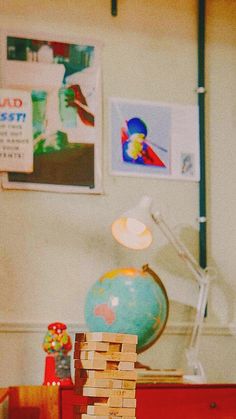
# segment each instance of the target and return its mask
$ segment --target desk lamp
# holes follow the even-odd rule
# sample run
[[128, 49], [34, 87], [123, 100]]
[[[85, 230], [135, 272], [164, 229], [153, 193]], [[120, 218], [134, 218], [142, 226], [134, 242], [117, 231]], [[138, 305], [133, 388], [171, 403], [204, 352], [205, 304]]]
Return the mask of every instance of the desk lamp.
[[122, 245], [132, 249], [139, 250], [147, 248], [152, 243], [152, 222], [154, 222], [160, 229], [169, 242], [174, 248], [181, 259], [185, 262], [186, 266], [192, 273], [199, 286], [199, 293], [196, 308], [196, 315], [191, 336], [190, 344], [186, 351], [186, 355], [188, 366], [193, 371], [193, 375], [185, 376], [186, 379], [195, 382], [206, 382], [206, 377], [201, 363], [198, 358], [200, 337], [204, 320], [208, 296], [210, 277], [208, 269], [202, 269], [189, 251], [182, 242], [173, 232], [167, 224], [162, 216], [159, 212], [151, 212], [152, 199], [148, 196], [143, 196], [137, 206], [127, 211], [119, 218], [112, 223], [112, 233], [115, 239]]

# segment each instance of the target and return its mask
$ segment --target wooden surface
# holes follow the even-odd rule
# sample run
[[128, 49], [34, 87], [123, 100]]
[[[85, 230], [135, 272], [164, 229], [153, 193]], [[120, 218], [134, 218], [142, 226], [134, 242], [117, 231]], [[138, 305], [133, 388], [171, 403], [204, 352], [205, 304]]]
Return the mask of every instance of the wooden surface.
[[[9, 419], [15, 419], [19, 417], [26, 418], [53, 419], [59, 419], [59, 392], [57, 386], [17, 386], [9, 388]], [[19, 416], [22, 412], [23, 416]]]
[[[202, 385], [180, 384], [137, 384], [136, 397], [137, 401], [136, 416], [137, 419], [191, 419], [236, 419], [236, 384], [210, 384]], [[73, 388], [60, 388], [61, 419], [73, 419], [73, 406], [83, 403], [83, 399], [80, 395], [76, 395]]]
[[8, 388], [0, 388], [0, 403], [2, 403], [6, 398], [8, 396], [9, 390]]
[[226, 385], [222, 384], [212, 385], [171, 384], [143, 385], [137, 385], [137, 419], [142, 419], [158, 417], [158, 419], [167, 419], [171, 418], [180, 419], [236, 419], [236, 385]]
[[[174, 418], [177, 419], [236, 419], [236, 384], [208, 384], [204, 385], [186, 384], [137, 384], [136, 397], [137, 401], [136, 416], [137, 419], [147, 419], [151, 418], [166, 419]], [[22, 412], [25, 416], [20, 416], [20, 410], [14, 410], [14, 416], [9, 415], [9, 419], [36, 419], [73, 419], [73, 407], [84, 401], [84, 397], [76, 394], [73, 387], [58, 388], [57, 386], [20, 386], [20, 387], [9, 387], [9, 397], [10, 411], [17, 408], [22, 408]], [[7, 396], [8, 389], [0, 389], [0, 396], [2, 398]]]

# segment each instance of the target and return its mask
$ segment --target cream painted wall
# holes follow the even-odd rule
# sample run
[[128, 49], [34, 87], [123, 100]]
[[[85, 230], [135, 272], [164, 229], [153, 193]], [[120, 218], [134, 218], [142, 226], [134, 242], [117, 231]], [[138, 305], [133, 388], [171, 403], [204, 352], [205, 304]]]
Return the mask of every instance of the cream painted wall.
[[[187, 301], [190, 294], [184, 290], [183, 283], [189, 278], [183, 266], [157, 229], [152, 247], [141, 253], [125, 250], [115, 243], [110, 234], [110, 225], [114, 218], [127, 207], [127, 202], [136, 203], [142, 194], [149, 193], [169, 224], [175, 227], [196, 257], [198, 245], [198, 183], [154, 179], [114, 177], [109, 174], [108, 100], [110, 96], [188, 104], [195, 104], [197, 100], [195, 90], [197, 82], [197, 1], [149, 0], [118, 1], [118, 17], [111, 17], [109, 1], [41, 0], [40, 6], [29, 0], [0, 0], [0, 27], [62, 35], [70, 37], [89, 37], [103, 42], [103, 176], [104, 194], [97, 196], [15, 191], [0, 193], [0, 267], [0, 322], [1, 368], [0, 385], [41, 383], [43, 378], [44, 358], [41, 343], [48, 323], [58, 320], [68, 323], [73, 336], [74, 331], [84, 327], [84, 300], [89, 287], [105, 272], [116, 267], [131, 266], [141, 267], [146, 261], [162, 277], [171, 299], [170, 319], [166, 331], [158, 343], [140, 357], [142, 361], [159, 368], [182, 367], [184, 349], [188, 341], [185, 325], [191, 324], [192, 312], [173, 301], [180, 298]], [[234, 0], [209, 0], [207, 8], [206, 56], [207, 100], [206, 118], [207, 128], [206, 148], [207, 162], [208, 249], [208, 263], [218, 269], [218, 277], [211, 287], [206, 324], [201, 351], [201, 357], [210, 381], [235, 381], [236, 273], [234, 254], [236, 235], [235, 213], [236, 209], [235, 167], [236, 143], [235, 139], [236, 85], [235, 73], [236, 55], [236, 4]]]

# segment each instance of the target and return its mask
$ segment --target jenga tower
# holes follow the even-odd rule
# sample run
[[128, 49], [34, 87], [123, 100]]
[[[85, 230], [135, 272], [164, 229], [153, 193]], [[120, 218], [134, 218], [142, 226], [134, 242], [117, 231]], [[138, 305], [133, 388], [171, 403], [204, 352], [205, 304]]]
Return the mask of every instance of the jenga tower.
[[137, 343], [137, 335], [120, 334], [103, 332], [96, 333], [77, 333], [75, 337], [74, 365], [75, 367], [75, 390], [77, 394], [81, 395], [81, 401], [79, 405], [74, 407], [74, 419], [122, 419], [135, 419], [136, 401], [135, 394], [137, 375], [134, 366], [137, 359], [136, 347]]

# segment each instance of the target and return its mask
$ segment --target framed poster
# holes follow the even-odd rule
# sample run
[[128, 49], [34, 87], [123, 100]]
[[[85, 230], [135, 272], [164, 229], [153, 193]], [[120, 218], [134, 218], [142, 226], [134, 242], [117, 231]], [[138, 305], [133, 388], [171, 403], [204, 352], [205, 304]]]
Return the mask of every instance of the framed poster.
[[33, 173], [7, 173], [3, 175], [2, 184], [3, 188], [14, 189], [24, 189], [59, 192], [90, 193], [101, 193], [102, 189], [101, 182], [101, 45], [92, 41], [84, 41], [77, 39], [64, 39], [52, 35], [15, 33], [11, 31], [1, 32], [1, 46], [0, 75], [1, 87], [9, 89], [21, 89], [30, 93], [32, 104], [33, 154]]
[[117, 98], [110, 98], [109, 104], [110, 118], [110, 147], [111, 151], [110, 155], [111, 171], [112, 175], [155, 177], [166, 179], [176, 179], [192, 181], [199, 181], [199, 151], [198, 116], [198, 106], [190, 105], [183, 105], [143, 101], [139, 101]]

